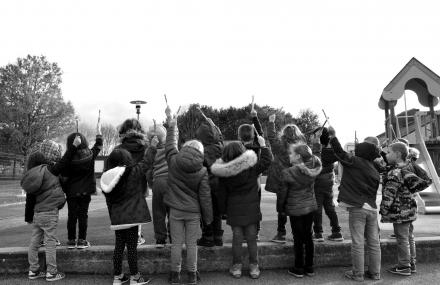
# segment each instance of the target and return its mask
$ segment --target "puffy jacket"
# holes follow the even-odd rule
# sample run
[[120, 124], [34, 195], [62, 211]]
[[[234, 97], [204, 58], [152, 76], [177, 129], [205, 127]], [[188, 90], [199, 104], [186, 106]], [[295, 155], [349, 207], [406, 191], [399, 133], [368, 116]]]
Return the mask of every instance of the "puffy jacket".
[[219, 205], [221, 212], [227, 213], [227, 224], [234, 226], [244, 226], [257, 223], [262, 219], [260, 208], [259, 187], [258, 176], [268, 168], [272, 160], [272, 154], [269, 148], [263, 146], [259, 160], [257, 154], [252, 150], [247, 150], [238, 157], [233, 160], [226, 163], [219, 159], [212, 165], [211, 170], [213, 174], [220, 177], [219, 182], [219, 192], [226, 197], [218, 200], [223, 201], [226, 204]]
[[179, 151], [177, 148], [177, 133], [178, 131], [176, 126], [169, 126], [167, 131], [166, 146], [166, 154], [168, 165], [168, 184], [170, 189], [164, 194], [164, 203], [170, 207], [182, 211], [196, 213], [201, 213], [203, 221], [207, 224], [211, 223], [213, 219], [211, 192], [209, 185], [207, 169], [203, 165], [204, 158], [202, 153], [191, 147], [185, 146]]
[[120, 230], [147, 223], [151, 221], [150, 212], [143, 193], [146, 187], [146, 183], [145, 174], [147, 170], [151, 169], [156, 151], [155, 147], [150, 147], [142, 160], [134, 165], [126, 167], [116, 167], [104, 172], [101, 178], [101, 188], [105, 196], [111, 222], [111, 230]]
[[277, 211], [286, 213], [289, 216], [300, 216], [305, 215], [314, 211], [317, 209], [317, 205], [314, 190], [314, 186], [315, 178], [318, 176], [322, 169], [321, 161], [314, 155], [311, 160], [305, 163], [296, 164], [282, 171], [283, 186], [279, 193], [280, 197], [277, 201]]

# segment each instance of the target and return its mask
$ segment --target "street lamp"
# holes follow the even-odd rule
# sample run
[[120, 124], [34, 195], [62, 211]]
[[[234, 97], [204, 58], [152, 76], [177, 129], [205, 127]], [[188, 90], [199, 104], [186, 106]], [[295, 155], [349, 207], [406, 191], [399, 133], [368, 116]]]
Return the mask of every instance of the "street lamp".
[[146, 101], [138, 100], [134, 100], [136, 101], [131, 101], [130, 103], [135, 105], [136, 109], [137, 118], [139, 121], [139, 117], [141, 105], [148, 103]]

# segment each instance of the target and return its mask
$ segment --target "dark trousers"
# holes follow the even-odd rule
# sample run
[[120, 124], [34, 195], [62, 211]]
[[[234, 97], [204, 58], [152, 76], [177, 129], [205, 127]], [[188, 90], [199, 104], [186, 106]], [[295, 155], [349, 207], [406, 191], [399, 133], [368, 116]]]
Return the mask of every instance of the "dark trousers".
[[332, 228], [332, 233], [338, 233], [341, 231], [341, 227], [339, 225], [338, 218], [335, 210], [335, 206], [333, 202], [333, 191], [331, 186], [326, 189], [324, 188], [315, 188], [315, 196], [318, 207], [318, 209], [314, 212], [314, 216], [313, 220], [314, 224], [313, 229], [315, 233], [323, 233], [322, 222], [322, 210], [323, 208], [330, 221], [330, 224]]
[[206, 224], [206, 223], [202, 221], [202, 235], [203, 237], [208, 239], [212, 239], [216, 237], [221, 239], [223, 235], [221, 214], [219, 208], [217, 196], [213, 193], [212, 192], [211, 198], [212, 196], [213, 216], [213, 222], [210, 224]]
[[126, 246], [127, 248], [127, 258], [131, 276], [138, 274], [137, 259], [137, 250], [138, 230], [138, 226], [135, 226], [128, 229], [118, 230], [115, 231], [115, 246], [113, 258], [114, 266], [114, 275], [120, 275], [122, 272], [122, 265], [123, 253]]
[[68, 240], [76, 240], [76, 226], [78, 222], [78, 239], [82, 239], [85, 240], [87, 236], [87, 232], [88, 212], [89, 206], [91, 199], [91, 195], [84, 195], [76, 197], [71, 197], [67, 198], [68, 212], [67, 228], [68, 232]]
[[[283, 234], [281, 235], [286, 235], [286, 230], [287, 216], [283, 213], [278, 212], [278, 223], [277, 232]], [[280, 199], [280, 194], [276, 193], [277, 197], [277, 205], [278, 203], [278, 199]], [[293, 229], [292, 232], [293, 234]]]
[[[163, 177], [159, 177], [155, 179], [153, 185], [152, 190], [153, 194], [152, 201], [153, 221], [155, 236], [155, 240], [165, 240], [169, 234], [169, 207], [166, 206], [164, 202], [164, 196], [167, 191], [169, 191], [167, 175]], [[168, 216], [168, 224], [165, 222]]]
[[245, 226], [231, 226], [233, 234], [232, 242], [233, 264], [242, 264], [242, 247], [243, 239], [245, 236], [248, 245], [249, 261], [250, 264], [258, 264], [258, 258], [257, 235], [257, 224], [252, 224]]
[[312, 233], [313, 213], [311, 213], [301, 216], [290, 216], [290, 221], [292, 226], [292, 230], [294, 234], [295, 268], [305, 268], [313, 266], [314, 252], [314, 245], [312, 237]]

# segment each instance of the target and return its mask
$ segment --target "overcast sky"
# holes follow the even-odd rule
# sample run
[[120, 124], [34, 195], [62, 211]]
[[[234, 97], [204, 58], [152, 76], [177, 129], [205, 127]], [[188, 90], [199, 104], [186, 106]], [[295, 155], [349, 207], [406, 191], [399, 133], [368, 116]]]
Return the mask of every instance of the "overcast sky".
[[[311, 108], [323, 118], [321, 109], [325, 109], [342, 142], [353, 140], [355, 129], [360, 138], [381, 133], [384, 129], [384, 113], [376, 105], [383, 89], [411, 58], [415, 57], [434, 71], [440, 74], [440, 22], [438, 1], [275, 1], [240, 0], [222, 1], [163, 1], [15, 1], [2, 0], [0, 4], [0, 65], [3, 66], [27, 55], [45, 55], [49, 61], [57, 62], [63, 70], [63, 98], [71, 101], [83, 121], [96, 122], [98, 109], [102, 109], [102, 120], [116, 124], [135, 115], [135, 109], [128, 101], [138, 99], [149, 102], [142, 108], [141, 118], [163, 120], [165, 104], [163, 94], [167, 94], [171, 107], [175, 110], [181, 105], [196, 103], [217, 107], [242, 106], [249, 104], [254, 93], [256, 103], [280, 107], [296, 116], [300, 109]], [[420, 107], [411, 93], [408, 97], [408, 108]], [[400, 100], [397, 111], [403, 110], [403, 100]]]

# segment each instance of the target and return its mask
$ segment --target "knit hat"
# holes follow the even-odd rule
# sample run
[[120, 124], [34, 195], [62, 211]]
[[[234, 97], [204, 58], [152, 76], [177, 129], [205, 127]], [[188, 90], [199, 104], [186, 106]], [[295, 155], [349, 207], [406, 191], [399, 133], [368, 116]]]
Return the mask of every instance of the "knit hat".
[[[218, 136], [219, 131], [217, 132], [214, 131], [212, 126], [207, 123], [203, 122], [196, 131], [196, 138], [200, 141], [201, 141], [203, 145], [213, 144], [218, 143], [220, 139]], [[216, 126], [213, 127], [217, 128]]]
[[248, 124], [243, 124], [239, 126], [238, 131], [238, 137], [242, 142], [246, 142], [253, 141], [255, 135], [254, 132], [254, 128], [252, 125]]
[[183, 146], [184, 147], [186, 146], [191, 147], [197, 150], [201, 153], [204, 154], [204, 149], [203, 145], [200, 141], [196, 140], [188, 140], [190, 141], [185, 142]]
[[164, 126], [160, 125], [155, 125], [157, 126], [151, 126], [148, 131], [147, 133], [147, 137], [150, 142], [154, 136], [158, 136], [157, 137], [160, 143], [164, 144], [165, 142], [166, 136], [166, 132], [167, 132]]
[[42, 153], [48, 163], [54, 163], [58, 162], [61, 158], [61, 147], [59, 144], [52, 140], [44, 140], [44, 141], [35, 145], [31, 150], [29, 154], [30, 155], [31, 155], [36, 152], [38, 152]]
[[367, 160], [372, 161], [377, 158], [381, 157], [379, 152], [379, 148], [373, 144], [368, 142], [364, 142], [357, 144], [355, 147], [355, 155], [359, 157], [363, 158]]

